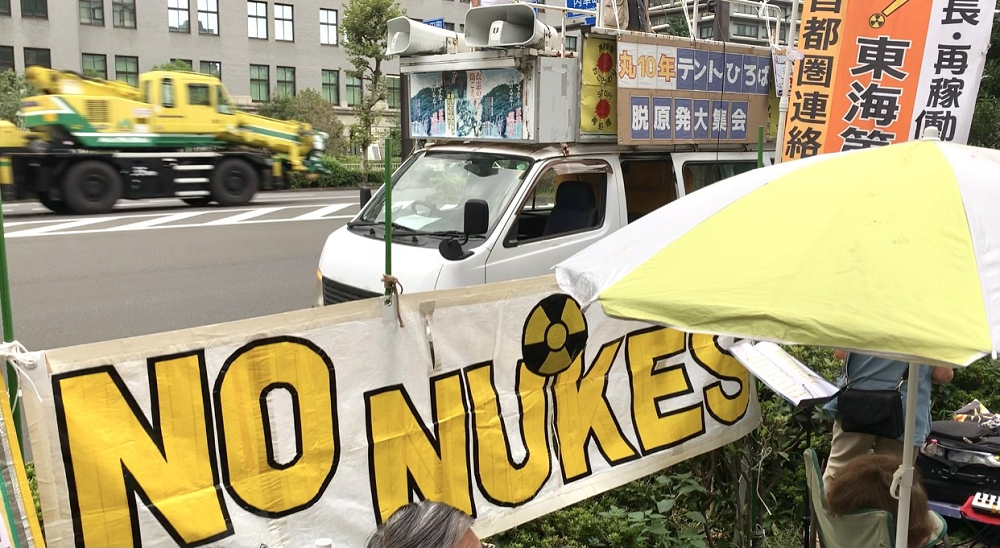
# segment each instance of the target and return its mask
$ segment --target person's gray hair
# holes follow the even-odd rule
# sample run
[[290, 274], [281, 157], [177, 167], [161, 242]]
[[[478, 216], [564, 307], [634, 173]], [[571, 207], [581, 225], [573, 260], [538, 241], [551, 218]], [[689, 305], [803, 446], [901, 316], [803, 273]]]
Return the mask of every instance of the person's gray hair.
[[366, 545], [367, 548], [454, 548], [471, 527], [474, 521], [472, 517], [457, 509], [445, 504], [429, 501], [421, 501], [408, 504], [400, 508], [375, 532]]

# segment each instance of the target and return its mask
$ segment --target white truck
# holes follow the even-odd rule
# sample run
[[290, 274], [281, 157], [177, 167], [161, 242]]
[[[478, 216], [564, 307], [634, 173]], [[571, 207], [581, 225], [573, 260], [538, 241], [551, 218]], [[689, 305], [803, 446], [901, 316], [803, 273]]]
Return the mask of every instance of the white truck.
[[[765, 49], [595, 28], [584, 34], [582, 56], [563, 52], [560, 33], [536, 20], [531, 6], [517, 4], [470, 9], [464, 36], [430, 29], [413, 21], [393, 21], [389, 28], [390, 53], [400, 53], [401, 72], [409, 76], [409, 122], [412, 136], [429, 140], [393, 174], [391, 198], [392, 271], [407, 292], [453, 288], [545, 274], [557, 263], [660, 206], [714, 182], [758, 167], [758, 152], [769, 164], [774, 142], [758, 150], [756, 127], [767, 124], [769, 52]], [[358, 216], [328, 236], [318, 263], [316, 305], [325, 305], [382, 295], [385, 266], [385, 187], [363, 204]], [[697, 73], [703, 70], [714, 76], [722, 72], [721, 84]]]

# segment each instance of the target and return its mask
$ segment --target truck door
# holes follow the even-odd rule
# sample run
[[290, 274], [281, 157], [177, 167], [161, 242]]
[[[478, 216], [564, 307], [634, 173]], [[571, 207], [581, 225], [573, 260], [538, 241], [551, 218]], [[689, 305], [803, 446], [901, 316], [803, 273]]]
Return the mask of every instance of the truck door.
[[220, 132], [220, 120], [222, 115], [217, 108], [217, 93], [214, 86], [204, 82], [186, 82], [182, 79], [164, 77], [160, 83], [160, 101], [156, 127], [158, 133], [214, 134]]
[[555, 160], [544, 167], [521, 203], [514, 203], [515, 211], [502, 228], [500, 238], [486, 260], [486, 283], [535, 276], [550, 273], [554, 265], [621, 227], [617, 183], [609, 162], [604, 159], [579, 159]]

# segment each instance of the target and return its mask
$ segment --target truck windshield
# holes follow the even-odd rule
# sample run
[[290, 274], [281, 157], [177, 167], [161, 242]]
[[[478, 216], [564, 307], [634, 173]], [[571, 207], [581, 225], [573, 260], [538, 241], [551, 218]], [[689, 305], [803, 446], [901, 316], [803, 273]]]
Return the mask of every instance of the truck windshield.
[[[394, 178], [392, 196], [393, 224], [416, 231], [427, 232], [462, 232], [464, 222], [464, 204], [471, 199], [485, 200], [489, 207], [489, 225], [491, 229], [517, 190], [531, 166], [531, 160], [527, 158], [479, 152], [437, 152], [431, 151], [418, 156], [406, 169]], [[365, 208], [360, 218], [363, 222], [384, 223], [384, 194], [379, 193]]]

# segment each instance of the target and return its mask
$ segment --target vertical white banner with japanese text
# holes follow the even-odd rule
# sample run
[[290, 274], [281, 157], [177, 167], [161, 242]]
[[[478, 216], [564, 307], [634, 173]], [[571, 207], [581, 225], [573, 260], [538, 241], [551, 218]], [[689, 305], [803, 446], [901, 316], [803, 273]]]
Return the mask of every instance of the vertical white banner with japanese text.
[[996, 0], [933, 0], [928, 36], [938, 39], [926, 41], [910, 135], [911, 139], [919, 138], [925, 126], [935, 126], [940, 130], [942, 140], [967, 143], [989, 43]]

